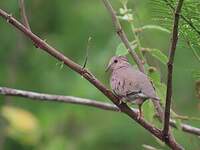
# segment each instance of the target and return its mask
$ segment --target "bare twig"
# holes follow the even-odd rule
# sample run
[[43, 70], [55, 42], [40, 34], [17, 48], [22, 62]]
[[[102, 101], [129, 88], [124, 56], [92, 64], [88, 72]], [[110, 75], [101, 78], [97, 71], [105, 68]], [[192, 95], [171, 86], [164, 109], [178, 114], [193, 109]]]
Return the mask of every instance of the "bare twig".
[[[183, 122], [180, 126], [182, 130], [182, 131], [192, 134], [199, 136], [200, 136], [200, 128], [194, 127], [190, 125], [186, 124], [183, 124]], [[173, 127], [177, 128], [176, 123], [176, 121], [174, 120], [170, 120], [170, 125]]]
[[[117, 112], [121, 112], [119, 108], [112, 104], [104, 102], [101, 102], [94, 100], [82, 98], [71, 96], [56, 95], [41, 93], [23, 90], [16, 89], [4, 87], [0, 87], [0, 95], [10, 96], [14, 96], [27, 98], [38, 101], [39, 101], [58, 102], [74, 104], [76, 104], [93, 107], [103, 110], [105, 110]], [[189, 133], [200, 136], [200, 129], [186, 124], [181, 124], [181, 126], [182, 130], [188, 133]], [[170, 120], [170, 125], [176, 128], [176, 123], [174, 120]], [[138, 112], [138, 109], [133, 109], [133, 108], [131, 109], [135, 112]]]
[[[54, 48], [52, 47], [44, 41], [34, 34], [18, 21], [10, 15], [1, 9], [0, 10], [0, 16], [13, 26], [22, 32], [26, 37], [30, 39], [35, 43], [37, 44], [38, 48], [39, 48], [45, 51], [49, 54], [54, 57], [58, 60], [62, 62], [73, 70], [81, 75], [86, 79], [106, 96], [116, 105], [120, 108], [119, 109], [127, 115], [138, 123], [153, 135], [157, 137], [158, 139], [163, 140], [162, 135], [162, 131], [144, 120], [143, 118], [138, 119], [138, 114], [136, 113], [124, 103], [120, 103], [119, 99], [109, 90], [90, 72], [86, 69], [82, 69], [82, 67], [70, 59]], [[177, 142], [170, 138], [168, 142], [166, 142], [167, 145], [173, 149], [181, 150], [182, 148]]]
[[114, 26], [115, 26], [116, 32], [120, 38], [123, 42], [125, 46], [128, 50], [128, 51], [136, 63], [138, 67], [141, 72], [145, 72], [145, 70], [143, 64], [143, 63], [131, 46], [129, 41], [121, 26], [119, 21], [116, 15], [116, 13], [114, 9], [113, 10], [112, 6], [108, 0], [103, 0], [103, 2], [107, 9], [111, 15]]
[[[50, 94], [40, 93], [29, 91], [21, 90], [10, 88], [4, 87], [0, 87], [0, 93], [1, 95], [14, 96], [22, 97], [36, 100], [45, 101], [49, 101], [60, 102], [76, 104], [91, 106], [97, 108], [105, 110], [116, 111], [120, 111], [119, 108], [112, 104], [101, 102], [93, 100], [86, 99], [84, 98], [80, 98], [72, 96], [54, 95]], [[138, 110], [134, 110], [135, 112]]]
[[27, 26], [27, 29], [31, 30], [28, 20], [26, 13], [25, 8], [24, 0], [18, 0], [20, 11], [21, 16], [22, 20], [23, 23], [26, 28]]
[[196, 128], [186, 124], [182, 124], [181, 126], [182, 130], [189, 133], [194, 134], [199, 136], [200, 134], [200, 129], [198, 128]]
[[178, 39], [178, 29], [180, 14], [183, 2], [183, 0], [179, 0], [177, 6], [176, 11], [175, 9], [174, 20], [173, 30], [172, 32], [171, 43], [169, 53], [169, 60], [167, 66], [168, 64], [168, 70], [167, 87], [166, 101], [165, 108], [164, 126], [163, 129], [163, 137], [166, 143], [169, 139], [169, 131], [170, 113], [171, 102], [172, 92], [172, 81], [173, 65], [175, 53], [177, 43]]

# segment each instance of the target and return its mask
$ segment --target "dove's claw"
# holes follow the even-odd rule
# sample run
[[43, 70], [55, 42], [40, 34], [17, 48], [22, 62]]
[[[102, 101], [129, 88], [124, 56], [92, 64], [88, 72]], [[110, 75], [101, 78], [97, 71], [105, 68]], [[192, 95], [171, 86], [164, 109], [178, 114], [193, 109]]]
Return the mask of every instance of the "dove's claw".
[[139, 121], [142, 117], [143, 119], [143, 113], [142, 112], [141, 105], [139, 105], [139, 110], [137, 118]]

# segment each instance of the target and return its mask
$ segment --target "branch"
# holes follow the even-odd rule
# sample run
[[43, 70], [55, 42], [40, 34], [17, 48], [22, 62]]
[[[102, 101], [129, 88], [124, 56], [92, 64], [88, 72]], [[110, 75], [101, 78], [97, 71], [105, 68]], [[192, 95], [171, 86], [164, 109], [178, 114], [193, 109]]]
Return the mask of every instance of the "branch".
[[28, 20], [26, 13], [25, 8], [24, 0], [19, 0], [18, 3], [19, 3], [20, 13], [22, 20], [22, 21], [24, 25], [27, 29], [31, 30]]
[[[138, 114], [135, 112], [124, 103], [120, 103], [119, 99], [108, 89], [90, 72], [86, 69], [84, 67], [84, 69], [78, 64], [73, 61], [51, 46], [34, 34], [18, 21], [10, 15], [1, 9], [0, 10], [0, 16], [13, 26], [22, 32], [26, 37], [30, 39], [36, 44], [38, 48], [45, 51], [49, 54], [54, 57], [58, 60], [62, 62], [67, 66], [79, 74], [86, 79], [93, 85], [98, 89], [116, 105], [117, 105], [119, 109], [127, 115], [138, 123], [144, 128], [149, 131], [152, 135], [156, 136], [158, 139], [163, 140], [162, 135], [162, 131], [144, 120], [143, 118], [138, 119]], [[182, 149], [182, 147], [172, 139], [170, 138], [168, 142], [166, 142], [167, 145], [173, 149]]]
[[116, 15], [116, 13], [112, 7], [112, 6], [108, 0], [103, 0], [103, 2], [105, 6], [111, 15], [114, 26], [115, 26], [116, 32], [124, 44], [131, 56], [134, 60], [136, 63], [138, 67], [141, 72], [145, 72], [145, 70], [143, 64], [143, 63], [138, 56], [133, 48], [132, 48], [128, 39], [120, 24], [120, 23]]
[[[4, 87], [0, 87], [0, 95], [10, 96], [14, 96], [27, 98], [31, 99], [35, 101], [45, 101], [54, 102], [58, 102], [82, 105], [87, 106], [98, 108], [98, 109], [112, 111], [117, 112], [121, 112], [119, 109], [119, 108], [112, 104], [103, 102], [99, 102], [99, 101], [82, 98], [72, 96], [54, 95], [50, 94], [40, 93], [29, 91], [21, 90], [10, 88]], [[200, 129], [186, 124], [181, 124], [181, 126], [182, 130], [188, 133], [200, 136]], [[170, 120], [170, 125], [176, 128], [176, 123], [174, 120]], [[139, 112], [137, 111], [139, 110], [131, 108], [135, 112]]]
[[174, 59], [176, 47], [178, 39], [178, 29], [180, 14], [183, 2], [183, 0], [179, 0], [177, 6], [176, 11], [175, 9], [174, 20], [173, 30], [172, 33], [171, 42], [169, 54], [168, 68], [167, 86], [166, 100], [165, 109], [164, 126], [163, 130], [163, 134], [165, 141], [168, 141], [169, 139], [169, 131], [170, 113], [171, 102], [172, 92], [172, 83], [173, 65]]
[[[46, 101], [61, 102], [66, 103], [77, 104], [89, 106], [105, 110], [116, 111], [120, 111], [119, 108], [112, 104], [101, 102], [98, 101], [81, 98], [70, 96], [56, 95], [41, 93], [34, 92], [21, 90], [10, 88], [4, 87], [0, 87], [0, 93], [1, 95], [14, 96], [27, 98], [42, 101]], [[138, 110], [134, 110], [135, 112]]]

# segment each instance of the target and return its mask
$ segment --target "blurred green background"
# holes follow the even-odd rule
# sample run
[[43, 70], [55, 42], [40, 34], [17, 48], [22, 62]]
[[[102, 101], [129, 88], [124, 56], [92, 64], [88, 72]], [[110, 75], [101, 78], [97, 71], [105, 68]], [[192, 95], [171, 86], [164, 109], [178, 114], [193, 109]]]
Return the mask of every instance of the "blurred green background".
[[[163, 149], [169, 149], [159, 143], [145, 130], [136, 123], [123, 114], [101, 110], [89, 107], [69, 104], [33, 101], [22, 98], [0, 96], [0, 149], [5, 150], [80, 150], [100, 150], [104, 149], [109, 150], [134, 149], [134, 150], [143, 149], [142, 144], [151, 145]], [[110, 57], [115, 54], [116, 47], [120, 41], [115, 32], [109, 15], [100, 0], [93, 1], [89, 0], [72, 0], [74, 1], [64, 0], [51, 1], [43, 0], [35, 0], [31, 1], [26, 1], [26, 8], [31, 28], [33, 32], [43, 39], [46, 39], [49, 44], [55, 47], [77, 63], [82, 64], [84, 63], [88, 37], [92, 37], [89, 52], [87, 67], [95, 74], [97, 78], [108, 86], [108, 76], [105, 72], [105, 67]], [[61, 68], [61, 63], [51, 57], [46, 53], [34, 47], [30, 40], [28, 40], [19, 32], [11, 26], [7, 24], [5, 20], [0, 19], [0, 86], [3, 86], [46, 93], [66, 95], [95, 99], [100, 101], [111, 102], [87, 81], [65, 66]], [[173, 108], [179, 114], [197, 117], [200, 117], [200, 104], [195, 92], [195, 85], [196, 81], [193, 77], [193, 72], [200, 69], [200, 64], [195, 58], [190, 48], [178, 47], [175, 59], [174, 78]], [[142, 44], [146, 47], [160, 48], [166, 55], [169, 47], [170, 35], [161, 31], [153, 30], [148, 30], [140, 35]], [[135, 0], [129, 2], [128, 6], [133, 9], [134, 14], [137, 18], [136, 26], [159, 23], [153, 21], [151, 14], [152, 9], [149, 4], [148, 0]], [[177, 139], [186, 149], [195, 150], [200, 149], [200, 140], [196, 136], [187, 134], [177, 130], [175, 133]], [[0, 7], [10, 13], [19, 20], [20, 18], [18, 4], [17, 0], [0, 0]], [[149, 60], [152, 65], [162, 70], [162, 78], [165, 83], [166, 77], [166, 67], [155, 60]], [[200, 128], [200, 122], [190, 120], [185, 122]], [[116, 10], [121, 6], [119, 2], [113, 0], [112, 3]], [[130, 38], [128, 25], [123, 24]]]

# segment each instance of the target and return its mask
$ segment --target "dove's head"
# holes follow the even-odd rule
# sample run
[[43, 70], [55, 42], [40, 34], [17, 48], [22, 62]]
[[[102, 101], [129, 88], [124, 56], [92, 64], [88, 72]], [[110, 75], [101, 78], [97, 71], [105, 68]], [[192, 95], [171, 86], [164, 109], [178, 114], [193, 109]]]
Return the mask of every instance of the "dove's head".
[[125, 67], [131, 65], [128, 63], [128, 59], [124, 56], [113, 56], [110, 60], [107, 66], [106, 71], [111, 71], [111, 72], [116, 69], [118, 69], [122, 67]]

